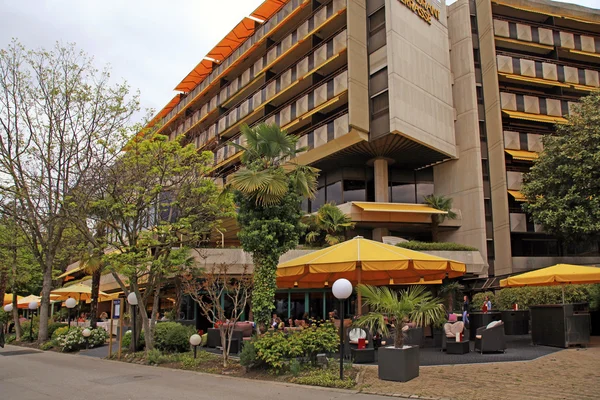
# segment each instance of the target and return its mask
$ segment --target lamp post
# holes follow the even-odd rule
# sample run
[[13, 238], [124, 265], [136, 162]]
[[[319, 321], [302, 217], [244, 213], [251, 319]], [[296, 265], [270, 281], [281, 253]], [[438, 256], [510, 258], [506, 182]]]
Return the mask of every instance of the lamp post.
[[77, 305], [77, 301], [73, 298], [68, 298], [65, 302], [65, 304], [68, 310], [68, 323], [69, 329], [70, 331], [71, 323], [71, 310]]
[[197, 354], [197, 348], [200, 344], [202, 340], [201, 336], [197, 334], [193, 334], [190, 338], [189, 341], [192, 346], [193, 346], [194, 350], [194, 357], [196, 360]]
[[33, 301], [29, 303], [28, 308], [30, 311], [31, 316], [30, 321], [30, 341], [33, 341], [33, 311], [37, 310], [38, 306], [38, 305], [37, 301]]
[[86, 349], [90, 348], [88, 347], [89, 343], [88, 339], [91, 334], [91, 330], [87, 328], [86, 328], [82, 331], [82, 335], [84, 336], [86, 343]]
[[137, 350], [137, 344], [136, 323], [136, 307], [138, 304], [138, 300], [134, 292], [130, 292], [127, 298], [128, 303], [131, 305], [132, 309], [133, 318], [132, 319], [132, 336], [133, 334], [132, 340], [134, 352]]
[[353, 288], [351, 282], [346, 279], [342, 278], [335, 281], [332, 287], [332, 291], [334, 296], [340, 301], [340, 380], [344, 379], [343, 373], [344, 351], [344, 312], [345, 300], [352, 294]]

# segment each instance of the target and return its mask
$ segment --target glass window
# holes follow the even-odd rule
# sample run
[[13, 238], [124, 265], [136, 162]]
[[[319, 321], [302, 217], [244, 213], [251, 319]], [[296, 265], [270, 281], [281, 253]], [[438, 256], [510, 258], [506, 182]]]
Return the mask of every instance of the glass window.
[[290, 293], [291, 301], [291, 317], [295, 319], [302, 319], [305, 312], [305, 293]]
[[274, 313], [276, 313], [278, 317], [282, 319], [283, 320], [287, 320], [288, 316], [288, 293], [276, 293], [275, 298], [275, 309]]
[[415, 194], [415, 184], [411, 183], [392, 182], [390, 185], [390, 201], [396, 203], [416, 203]]
[[345, 202], [358, 201], [366, 201], [366, 186], [364, 180], [344, 180], [343, 185], [343, 197]]
[[315, 194], [315, 198], [311, 201], [311, 208], [312, 212], [314, 212], [318, 210], [325, 202], [325, 187], [320, 187]]
[[309, 316], [317, 320], [324, 319], [323, 312], [323, 292], [313, 292], [309, 294]]
[[341, 204], [343, 203], [342, 192], [342, 183], [343, 182], [339, 181], [334, 183], [327, 186], [327, 202], [332, 202], [336, 204]]
[[428, 196], [433, 195], [434, 191], [434, 184], [432, 183], [418, 183], [417, 186], [417, 202], [420, 203], [424, 203], [424, 197]]

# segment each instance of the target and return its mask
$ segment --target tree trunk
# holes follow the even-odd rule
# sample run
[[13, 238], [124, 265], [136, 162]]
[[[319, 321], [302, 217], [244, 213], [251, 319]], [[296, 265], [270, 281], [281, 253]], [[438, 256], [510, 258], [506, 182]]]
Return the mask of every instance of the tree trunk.
[[173, 320], [178, 320], [181, 307], [183, 293], [183, 289], [182, 285], [181, 278], [180, 276], [176, 276], [175, 279], [175, 291], [176, 289], [175, 298], [175, 302], [172, 315], [174, 316]]
[[394, 340], [394, 347], [397, 348], [401, 348], [403, 347], [404, 339], [404, 334], [402, 329], [404, 325], [404, 322], [400, 321], [396, 321], [396, 328]]
[[41, 303], [39, 311], [40, 320], [39, 323], [39, 327], [38, 342], [42, 343], [48, 340], [48, 321], [49, 315], [50, 293], [52, 289], [52, 261], [53, 261], [51, 257], [46, 257], [46, 263], [43, 278], [42, 294]]
[[92, 296], [90, 307], [90, 325], [91, 329], [96, 329], [97, 325], [98, 317], [98, 302], [100, 283], [101, 278], [102, 274], [102, 268], [98, 267], [93, 273], [92, 275], [91, 298]]
[[[0, 271], [0, 299], [4, 299], [5, 293], [6, 295], [6, 290], [8, 282], [8, 277], [9, 277], [8, 273], [8, 269], [5, 268]], [[13, 296], [14, 298], [14, 293]]]
[[439, 222], [436, 217], [437, 216], [432, 216], [431, 231], [432, 237], [432, 241], [434, 242], [438, 242], [439, 238]]
[[17, 341], [20, 341], [22, 335], [22, 331], [19, 319], [18, 307], [17, 301], [17, 297], [15, 293], [14, 294], [15, 290], [13, 288], [13, 297], [12, 301], [13, 307], [13, 311], [12, 311], [14, 323], [15, 332]]

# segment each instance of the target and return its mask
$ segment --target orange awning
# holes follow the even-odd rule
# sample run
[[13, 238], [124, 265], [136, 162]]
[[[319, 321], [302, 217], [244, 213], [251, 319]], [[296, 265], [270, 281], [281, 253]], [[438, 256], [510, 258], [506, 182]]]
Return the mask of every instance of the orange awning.
[[446, 211], [438, 210], [423, 204], [388, 203], [376, 202], [352, 202], [352, 204], [360, 208], [364, 211], [375, 212], [388, 212], [411, 213], [436, 214], [449, 214]]
[[533, 161], [539, 158], [539, 154], [535, 152], [520, 150], [515, 150], [505, 149], [505, 152], [511, 156], [514, 160], [529, 161]]
[[181, 94], [177, 94], [160, 112], [156, 114], [154, 118], [149, 122], [148, 127], [150, 127], [157, 123], [161, 119], [171, 112], [179, 103], [181, 99]]

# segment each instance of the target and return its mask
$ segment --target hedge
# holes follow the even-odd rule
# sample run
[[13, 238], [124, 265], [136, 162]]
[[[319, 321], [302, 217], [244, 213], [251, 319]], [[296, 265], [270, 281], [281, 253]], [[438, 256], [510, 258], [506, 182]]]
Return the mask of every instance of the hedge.
[[[544, 304], [562, 304], [562, 288], [559, 286], [532, 286], [528, 287], [504, 288], [494, 293], [490, 292], [477, 293], [473, 298], [471, 304], [473, 310], [478, 310], [482, 307], [485, 296], [489, 296], [492, 306], [492, 310], [510, 310], [515, 302], [519, 305], [519, 309], [529, 309], [530, 306]], [[595, 285], [565, 285], [565, 303], [575, 303], [588, 302], [591, 309], [600, 309], [600, 284]]]
[[448, 242], [430, 242], [410, 241], [398, 243], [396, 246], [412, 250], [421, 251], [478, 251], [478, 249], [473, 247], [456, 243]]

